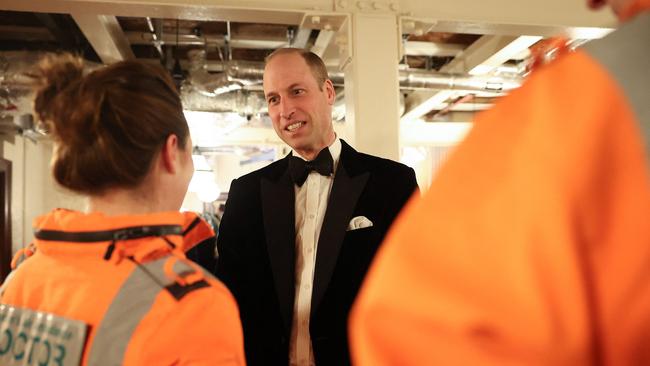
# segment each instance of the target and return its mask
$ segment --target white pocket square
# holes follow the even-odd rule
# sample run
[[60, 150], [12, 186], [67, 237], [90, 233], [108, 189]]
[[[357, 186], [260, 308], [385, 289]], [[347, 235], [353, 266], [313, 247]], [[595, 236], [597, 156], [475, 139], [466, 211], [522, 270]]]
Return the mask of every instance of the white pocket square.
[[367, 217], [363, 216], [357, 216], [352, 219], [349, 223], [347, 227], [346, 231], [350, 231], [369, 227], [373, 226], [373, 223]]

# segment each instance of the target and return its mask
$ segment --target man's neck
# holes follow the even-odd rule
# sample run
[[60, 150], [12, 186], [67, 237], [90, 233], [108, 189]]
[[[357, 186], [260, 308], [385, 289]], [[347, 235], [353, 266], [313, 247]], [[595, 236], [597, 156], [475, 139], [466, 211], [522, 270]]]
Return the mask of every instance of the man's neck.
[[327, 148], [333, 144], [337, 137], [336, 133], [332, 133], [331, 138], [329, 138], [327, 143], [322, 144], [320, 148], [305, 150], [294, 149], [294, 151], [298, 154], [304, 159], [308, 161], [315, 159], [318, 154], [325, 148]]

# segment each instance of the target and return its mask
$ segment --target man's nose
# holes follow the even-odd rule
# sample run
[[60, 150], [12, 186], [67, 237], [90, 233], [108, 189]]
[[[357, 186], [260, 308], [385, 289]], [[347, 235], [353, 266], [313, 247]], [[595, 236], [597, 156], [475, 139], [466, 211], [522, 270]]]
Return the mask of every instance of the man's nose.
[[282, 101], [280, 106], [280, 117], [288, 120], [291, 119], [295, 111], [295, 109], [290, 103]]

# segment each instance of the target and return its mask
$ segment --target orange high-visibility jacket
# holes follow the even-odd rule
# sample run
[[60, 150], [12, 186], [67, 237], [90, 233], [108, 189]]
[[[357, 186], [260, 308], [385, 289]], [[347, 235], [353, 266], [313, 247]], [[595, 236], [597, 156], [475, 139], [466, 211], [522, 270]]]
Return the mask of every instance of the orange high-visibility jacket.
[[86, 323], [88, 328], [81, 365], [244, 365], [243, 336], [237, 307], [234, 299], [224, 285], [193, 263], [185, 259], [183, 252], [214, 233], [194, 214], [173, 212], [144, 215], [109, 217], [99, 213], [83, 213], [58, 209], [36, 220], [33, 254], [23, 261], [7, 280], [0, 292], [0, 303], [52, 314]]
[[[617, 31], [536, 71], [525, 84], [478, 117], [467, 139], [459, 146], [423, 198], [412, 200], [398, 218], [376, 257], [351, 314], [350, 333], [353, 360], [358, 366], [407, 365], [650, 365], [650, 11], [642, 12], [625, 22]], [[636, 2], [635, 9], [650, 9], [650, 0]]]

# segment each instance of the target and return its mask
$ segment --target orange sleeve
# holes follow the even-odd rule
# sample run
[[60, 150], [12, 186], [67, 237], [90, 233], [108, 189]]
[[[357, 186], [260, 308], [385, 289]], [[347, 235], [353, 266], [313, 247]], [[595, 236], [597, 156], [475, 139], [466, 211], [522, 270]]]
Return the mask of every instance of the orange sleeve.
[[605, 73], [584, 54], [575, 53], [539, 71], [528, 82], [478, 118], [471, 133], [446, 164], [426, 195], [409, 203], [391, 229], [370, 270], [351, 314], [350, 328], [351, 350], [355, 365], [543, 365], [648, 364], [647, 340], [650, 327], [650, 225], [650, 182], [635, 119], [622, 94]]

